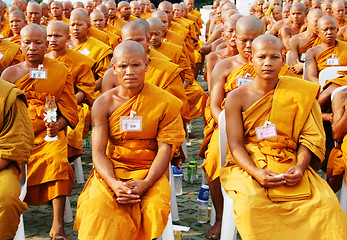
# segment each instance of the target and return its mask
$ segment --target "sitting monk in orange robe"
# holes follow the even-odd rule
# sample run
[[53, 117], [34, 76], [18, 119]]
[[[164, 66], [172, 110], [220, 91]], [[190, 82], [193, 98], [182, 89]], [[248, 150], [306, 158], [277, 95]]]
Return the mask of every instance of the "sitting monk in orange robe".
[[164, 174], [168, 167], [171, 157], [171, 150], [173, 146], [180, 146], [185, 139], [185, 135], [180, 114], [181, 102], [176, 97], [145, 81], [145, 73], [148, 63], [144, 49], [140, 44], [132, 41], [125, 41], [117, 46], [114, 52], [113, 70], [117, 76], [120, 85], [104, 93], [95, 101], [92, 112], [93, 162], [95, 166], [79, 198], [74, 229], [79, 233], [78, 238], [82, 240], [91, 239], [154, 239], [161, 236], [166, 225], [170, 211], [170, 187], [167, 178]]
[[347, 217], [334, 194], [326, 182], [314, 171], [310, 165], [316, 166], [324, 160], [325, 148], [325, 138], [319, 105], [316, 99], [319, 93], [319, 85], [293, 77], [278, 77], [281, 68], [285, 63], [285, 59], [282, 55], [282, 42], [271, 34], [260, 36], [253, 41], [251, 62], [256, 73], [254, 80], [230, 92], [226, 99], [225, 110], [226, 133], [230, 152], [227, 163], [220, 171], [221, 184], [233, 201], [233, 211], [237, 229], [243, 239], [273, 239], [290, 240], [299, 235], [301, 239], [329, 239], [340, 240], [347, 239]]
[[[7, 68], [2, 74], [3, 79], [15, 84], [17, 87], [25, 92], [28, 102], [28, 109], [34, 130], [35, 136], [35, 146], [31, 155], [28, 161], [28, 192], [24, 201], [30, 205], [40, 205], [48, 201], [52, 200], [54, 214], [52, 227], [50, 231], [51, 238], [66, 239], [64, 228], [64, 209], [66, 197], [70, 194], [74, 183], [73, 171], [67, 159], [67, 143], [64, 129], [69, 125], [74, 128], [78, 122], [76, 98], [75, 98], [71, 76], [68, 69], [64, 64], [52, 59], [44, 57], [48, 45], [46, 30], [38, 24], [29, 24], [21, 30], [21, 48], [25, 61], [16, 65]], [[57, 113], [56, 122], [52, 121], [48, 124], [45, 120], [45, 101], [47, 96], [54, 96], [57, 109]], [[58, 140], [54, 141], [44, 141], [46, 134], [50, 137], [58, 136]]]
[[20, 32], [22, 28], [26, 25], [26, 21], [25, 16], [23, 12], [19, 10], [14, 10], [9, 14], [9, 18], [10, 26], [12, 32], [12, 36], [6, 39], [8, 40], [19, 45], [20, 45]]
[[70, 48], [81, 53], [86, 56], [90, 57], [96, 61], [96, 63], [93, 68], [94, 73], [96, 81], [96, 90], [99, 90], [101, 86], [101, 82], [104, 74], [109, 68], [112, 55], [112, 49], [107, 45], [92, 37], [87, 36], [90, 25], [87, 13], [81, 9], [76, 9], [71, 12], [70, 23], [71, 40], [71, 44]]
[[[318, 30], [318, 35], [322, 42], [321, 44], [308, 50], [306, 56], [305, 66], [307, 73], [307, 79], [315, 83], [319, 83], [318, 74], [319, 76], [320, 71], [328, 67], [339, 66], [347, 66], [347, 43], [337, 40], [336, 39], [338, 29], [336, 20], [330, 16], [324, 16], [319, 19], [317, 26]], [[319, 102], [322, 108], [322, 112], [326, 112], [330, 107], [330, 98], [331, 94], [336, 88], [347, 84], [347, 76], [344, 75], [335, 79], [326, 82], [323, 88], [324, 91], [320, 94], [319, 98]], [[323, 114], [323, 120], [330, 120], [330, 114]], [[328, 28], [330, 32], [326, 32]]]
[[26, 162], [28, 159], [33, 148], [34, 142], [34, 134], [29, 115], [28, 116], [26, 101], [24, 93], [18, 89], [12, 84], [0, 79], [0, 95], [1, 99], [0, 110], [0, 163], [0, 239], [13, 239], [16, 233], [22, 212], [27, 209], [27, 204], [19, 199], [21, 191], [19, 180], [19, 167], [17, 162]]
[[66, 64], [69, 69], [73, 81], [78, 107], [78, 114], [79, 120], [75, 129], [68, 127], [67, 137], [68, 135], [68, 157], [70, 162], [74, 161], [75, 159], [83, 154], [82, 148], [83, 146], [83, 130], [85, 129], [85, 123], [87, 124], [86, 128], [89, 128], [89, 121], [85, 117], [89, 111], [89, 107], [91, 107], [97, 96], [94, 90], [95, 88], [95, 81], [92, 69], [95, 63], [94, 60], [80, 53], [80, 52], [67, 49], [66, 44], [69, 38], [69, 26], [65, 23], [61, 21], [53, 21], [55, 20], [49, 22], [47, 29], [47, 35], [51, 52], [46, 55], [53, 59], [55, 59]]

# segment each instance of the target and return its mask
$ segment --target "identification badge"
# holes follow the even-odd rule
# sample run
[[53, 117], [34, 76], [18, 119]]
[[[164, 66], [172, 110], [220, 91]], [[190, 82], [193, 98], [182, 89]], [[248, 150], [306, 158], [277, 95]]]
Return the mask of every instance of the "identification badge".
[[300, 61], [303, 62], [305, 62], [305, 59], [306, 53], [302, 53], [301, 58], [300, 56]]
[[90, 52], [87, 48], [82, 49], [84, 50], [78, 50], [79, 52], [86, 56], [87, 56], [91, 53]]
[[142, 117], [140, 116], [128, 117], [130, 116], [120, 116], [120, 131], [138, 132], [141, 132], [142, 130]]
[[237, 79], [237, 83], [236, 83], [238, 87], [239, 87], [247, 83], [252, 81], [253, 79], [249, 73], [246, 74], [246, 75], [242, 77], [238, 77]]
[[259, 140], [274, 137], [278, 136], [277, 135], [276, 127], [275, 124], [272, 123], [268, 121], [266, 121], [264, 125], [265, 126], [257, 127], [255, 128], [258, 141]]
[[43, 65], [41, 63], [36, 70], [36, 68], [31, 69], [30, 72], [30, 78], [37, 79], [47, 79], [47, 69], [43, 69]]
[[327, 58], [327, 60], [326, 65], [335, 66], [336, 66], [340, 65], [339, 60], [339, 58], [334, 56], [336, 55], [334, 54], [333, 53], [331, 58]]

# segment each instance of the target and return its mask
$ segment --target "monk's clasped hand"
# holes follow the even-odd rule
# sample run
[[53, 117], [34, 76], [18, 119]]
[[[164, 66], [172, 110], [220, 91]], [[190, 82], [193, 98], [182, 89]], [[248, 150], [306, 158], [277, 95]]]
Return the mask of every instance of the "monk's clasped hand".
[[286, 182], [284, 175], [276, 173], [266, 169], [258, 169], [256, 173], [252, 176], [264, 187], [276, 187], [282, 185], [284, 185]]
[[59, 131], [59, 127], [57, 122], [49, 122], [51, 123], [46, 122], [45, 125], [47, 129], [47, 134], [49, 137], [53, 137], [57, 136], [57, 135]]
[[284, 175], [284, 179], [286, 180], [286, 184], [284, 185], [290, 186], [294, 186], [298, 184], [301, 180], [303, 176], [304, 172], [301, 168], [297, 166], [292, 166], [294, 167], [289, 168], [287, 172]]
[[116, 199], [119, 204], [133, 204], [141, 202], [140, 196], [132, 192], [132, 190], [126, 186], [126, 183], [119, 181], [118, 181], [114, 187], [114, 191], [117, 197], [117, 199]]

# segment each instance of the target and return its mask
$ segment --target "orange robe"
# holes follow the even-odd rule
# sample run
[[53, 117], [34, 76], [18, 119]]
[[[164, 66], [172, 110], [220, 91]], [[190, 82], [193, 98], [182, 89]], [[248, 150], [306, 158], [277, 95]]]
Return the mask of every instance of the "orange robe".
[[14, 36], [8, 39], [10, 42], [20, 45], [20, 35], [15, 35], [17, 36]]
[[[175, 146], [179, 146], [186, 140], [179, 108], [183, 105], [178, 99], [149, 83], [145, 83], [144, 87], [139, 94], [133, 97], [112, 113], [108, 119], [109, 127], [109, 145], [108, 157], [113, 166], [115, 176], [117, 180], [128, 182], [137, 179], [144, 179], [157, 153], [159, 141]], [[115, 194], [97, 172], [93, 170], [79, 198], [74, 229], [79, 232], [78, 238], [82, 240], [97, 239], [121, 239], [132, 240], [153, 239], [161, 236], [166, 225], [170, 211], [170, 186], [165, 175], [158, 179], [151, 188], [142, 195], [140, 203], [128, 205], [118, 204], [115, 198]], [[136, 116], [142, 116], [142, 132], [130, 132], [120, 131], [120, 116], [129, 116], [132, 109], [136, 111]]]
[[[208, 183], [209, 183], [216, 179], [219, 175], [220, 166], [219, 151], [219, 131], [218, 124], [214, 120], [211, 112], [210, 107], [206, 107], [205, 117], [207, 124], [204, 129], [204, 139], [198, 154], [206, 159], [202, 166], [206, 174], [206, 178]], [[235, 70], [231, 71], [227, 78], [226, 82], [224, 86], [225, 96], [226, 97], [229, 92], [237, 88], [237, 78], [245, 76], [247, 74], [254, 78], [255, 76], [255, 72], [253, 66], [249, 65], [249, 63], [246, 63], [241, 66]], [[279, 76], [287, 75], [288, 73], [289, 66], [285, 65], [280, 72]], [[225, 98], [221, 104], [221, 108], [224, 109], [225, 105]]]
[[[316, 61], [317, 65], [318, 73], [322, 70], [326, 68], [331, 66], [327, 65], [327, 58], [331, 58], [334, 53], [336, 58], [337, 56], [339, 59], [340, 66], [346, 66], [347, 64], [347, 43], [337, 40], [336, 39], [337, 43], [335, 46], [330, 47], [319, 53], [316, 57]], [[340, 86], [347, 85], [347, 76], [342, 76], [335, 79], [327, 81], [324, 87], [324, 89], [328, 87], [331, 83], [339, 87]]]
[[172, 94], [181, 100], [183, 104], [181, 111], [182, 118], [186, 121], [190, 121], [190, 112], [188, 103], [187, 99], [180, 74], [182, 70], [179, 66], [173, 63], [154, 57], [155, 58], [150, 58], [150, 62], [145, 76], [145, 80]]
[[1, 22], [2, 29], [1, 29], [0, 33], [3, 37], [4, 38], [9, 38], [7, 37], [11, 36], [12, 33], [10, 28], [9, 21], [8, 17], [4, 17], [4, 18]]
[[95, 88], [95, 81], [92, 69], [95, 63], [94, 60], [76, 51], [70, 50], [72, 49], [67, 49], [65, 54], [56, 59], [57, 60], [66, 64], [70, 72], [73, 83], [76, 95], [77, 91], [82, 91], [85, 95], [87, 100], [87, 104], [83, 103], [78, 105], [78, 115], [79, 121], [75, 128], [68, 127], [67, 131], [68, 143], [68, 158], [77, 158], [83, 154], [82, 147], [83, 149], [83, 131], [85, 127], [85, 123], [89, 124], [90, 120], [85, 121], [86, 111], [89, 111], [89, 105], [91, 107], [97, 96], [94, 90]]
[[112, 52], [111, 48], [107, 45], [103, 43], [92, 37], [88, 37], [86, 42], [80, 44], [73, 49], [76, 51], [78, 51], [84, 55], [85, 55], [91, 58], [96, 61], [96, 63], [93, 68], [93, 71], [94, 75], [98, 75], [94, 79], [101, 78], [102, 78], [104, 74], [110, 67], [110, 63], [112, 56]]
[[[126, 22], [134, 21], [132, 20], [134, 20], [138, 18], [132, 15], [131, 14], [129, 18]], [[123, 20], [124, 20], [124, 19], [123, 18]]]
[[18, 89], [12, 84], [0, 79], [0, 95], [1, 99], [0, 110], [0, 159], [11, 161], [8, 166], [0, 170], [0, 239], [13, 239], [16, 233], [21, 215], [27, 208], [27, 204], [19, 199], [21, 191], [19, 180], [19, 170], [17, 161], [27, 161], [33, 148], [34, 142], [34, 134], [30, 118], [27, 111], [26, 99], [24, 93]]
[[[319, 239], [331, 239], [338, 240], [347, 239], [347, 216], [343, 211], [336, 197], [326, 182], [309, 166], [305, 171], [302, 180], [295, 187], [282, 186], [271, 188], [264, 188], [249, 174], [241, 168], [229, 153], [227, 163], [220, 171], [220, 180], [228, 195], [233, 198], [234, 203], [233, 210], [237, 229], [243, 239], [277, 239], [286, 240], [293, 239], [293, 236], [300, 236], [300, 239], [312, 240]], [[301, 144], [312, 152], [311, 165], [324, 160], [325, 148], [325, 136], [320, 108], [316, 98], [320, 89], [319, 85], [300, 79], [288, 77], [280, 77], [277, 87], [268, 93], [243, 112], [243, 124], [244, 146], [255, 166], [261, 169], [268, 169], [279, 174], [284, 173], [292, 166], [297, 165], [297, 150]], [[275, 124], [278, 136], [261, 140], [257, 140], [255, 128], [263, 125], [267, 119]]]
[[21, 62], [24, 60], [20, 50], [20, 46], [9, 41], [4, 39], [1, 39], [0, 42], [0, 55], [3, 54], [3, 55], [0, 59], [0, 61], [6, 68], [10, 66]]
[[127, 22], [124, 20], [116, 16], [115, 18], [111, 19], [109, 19], [109, 23], [107, 24], [110, 24], [114, 26], [119, 29], [121, 29]]
[[46, 130], [44, 116], [45, 96], [55, 96], [57, 107], [61, 115], [65, 117], [71, 127], [76, 127], [78, 120], [76, 99], [74, 94], [71, 76], [66, 66], [62, 63], [45, 57], [42, 63], [45, 69], [48, 69], [48, 76], [46, 80], [38, 79], [30, 79], [30, 72], [16, 81], [15, 85], [25, 92], [28, 102], [28, 108], [35, 134], [35, 145], [32, 153], [28, 161], [28, 191], [24, 201], [31, 205], [40, 205], [59, 196], [70, 194], [74, 183], [73, 171], [67, 159], [67, 142], [64, 130], [58, 131], [58, 141], [47, 142], [43, 139], [46, 135]]
[[108, 33], [112, 33], [114, 35], [118, 36], [118, 38], [120, 38], [119, 36], [121, 36], [121, 28], [119, 28], [111, 24], [107, 24], [104, 28], [103, 30]]

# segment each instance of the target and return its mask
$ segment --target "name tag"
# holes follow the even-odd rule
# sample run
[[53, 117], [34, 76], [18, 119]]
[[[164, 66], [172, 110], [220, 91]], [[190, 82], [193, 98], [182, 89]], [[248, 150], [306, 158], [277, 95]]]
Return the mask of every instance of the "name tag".
[[340, 65], [339, 62], [339, 58], [334, 56], [336, 55], [334, 54], [333, 53], [331, 58], [327, 58], [326, 66], [327, 65], [337, 66]]
[[237, 80], [236, 85], [239, 87], [247, 83], [252, 81], [253, 79], [249, 73], [248, 72], [245, 76], [241, 76], [237, 78]]
[[257, 139], [259, 140], [269, 138], [278, 136], [277, 135], [276, 126], [270, 122], [268, 121], [266, 121], [264, 126], [258, 127], [257, 126], [256, 131]]
[[300, 56], [300, 61], [303, 62], [305, 62], [305, 59], [306, 53], [302, 53], [301, 58]]
[[90, 52], [87, 48], [82, 49], [84, 50], [78, 50], [79, 52], [86, 56], [87, 56], [91, 53]]
[[30, 78], [37, 79], [47, 79], [47, 69], [31, 69], [30, 72]]
[[142, 117], [140, 116], [128, 117], [130, 116], [120, 116], [120, 131], [138, 132], [141, 132], [142, 130]]

